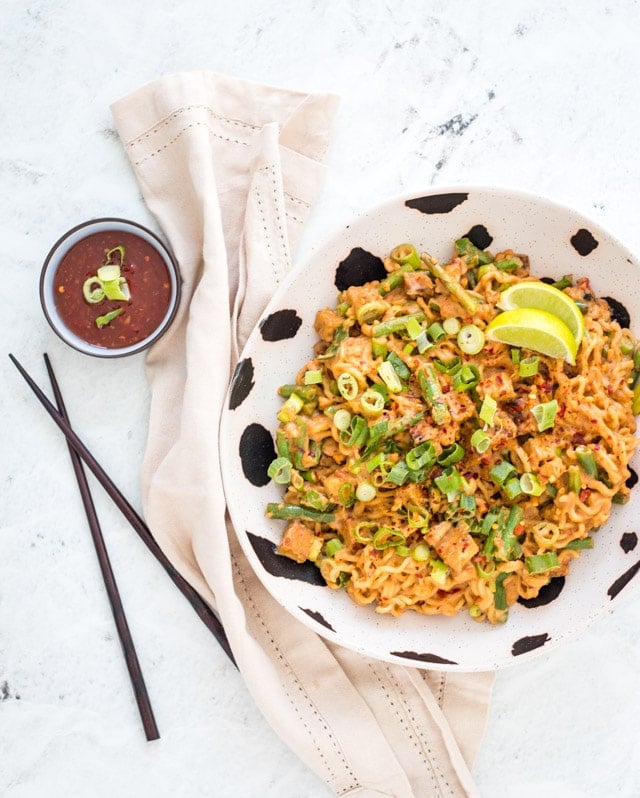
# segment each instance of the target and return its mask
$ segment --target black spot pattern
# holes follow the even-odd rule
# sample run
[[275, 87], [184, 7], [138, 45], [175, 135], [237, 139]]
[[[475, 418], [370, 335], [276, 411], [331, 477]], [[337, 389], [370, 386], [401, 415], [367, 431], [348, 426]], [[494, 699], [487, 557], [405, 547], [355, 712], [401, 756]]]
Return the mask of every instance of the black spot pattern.
[[629, 328], [631, 322], [629, 313], [625, 306], [619, 301], [610, 297], [603, 297], [609, 306], [612, 319], [618, 322], [622, 328]]
[[620, 541], [620, 545], [624, 552], [628, 553], [636, 548], [638, 541], [638, 535], [634, 532], [629, 532], [623, 534]]
[[556, 281], [555, 278], [551, 277], [541, 277], [540, 280], [542, 282], [549, 285], [553, 285]]
[[640, 560], [630, 568], [617, 579], [613, 583], [608, 590], [607, 593], [612, 600], [619, 594], [622, 590], [637, 574], [640, 570]]
[[229, 398], [229, 409], [233, 410], [240, 406], [254, 387], [254, 368], [251, 358], [247, 358], [237, 362], [232, 380]]
[[267, 471], [270, 464], [276, 456], [273, 440], [270, 432], [260, 424], [252, 423], [246, 427], [242, 434], [239, 445], [239, 453], [244, 474], [248, 481], [255, 486], [260, 487], [266, 485], [270, 481]]
[[302, 320], [293, 309], [282, 309], [271, 314], [261, 322], [259, 326], [262, 338], [266, 341], [276, 341], [293, 338], [302, 324]]
[[448, 213], [468, 199], [468, 193], [447, 193], [425, 196], [416, 198], [405, 201], [406, 206], [426, 214], [443, 214]]
[[321, 613], [306, 608], [300, 607], [301, 610], [318, 623], [333, 632], [335, 632], [335, 630], [329, 622], [325, 620]]
[[632, 467], [628, 467], [630, 474], [625, 483], [627, 488], [631, 489], [637, 484], [638, 480], [638, 475], [636, 471]]
[[373, 280], [383, 280], [387, 275], [382, 259], [359, 247], [352, 249], [348, 256], [340, 262], [336, 270], [335, 284], [339, 291], [345, 290], [351, 286], [360, 286]]
[[247, 532], [247, 536], [261, 563], [267, 572], [273, 576], [283, 578], [305, 582], [314, 585], [327, 586], [318, 569], [311, 561], [300, 564], [287, 557], [277, 554], [276, 545], [266, 538]]
[[548, 584], [542, 587], [539, 592], [538, 596], [530, 599], [519, 598], [518, 603], [528, 608], [534, 608], [547, 605], [556, 599], [564, 588], [565, 582], [565, 577], [558, 577], [550, 580]]
[[549, 635], [546, 633], [536, 635], [526, 636], [514, 642], [512, 646], [511, 652], [513, 656], [519, 656], [542, 646], [550, 639]]
[[393, 651], [389, 653], [393, 656], [425, 662], [439, 664], [450, 664], [455, 665], [459, 663], [442, 657], [438, 655], [430, 653], [418, 653], [410, 651]]
[[570, 241], [575, 250], [582, 256], [587, 256], [598, 246], [599, 242], [594, 237], [591, 232], [584, 228], [580, 228], [570, 239]]
[[487, 249], [493, 241], [493, 238], [490, 234], [485, 226], [480, 224], [476, 224], [463, 237], [467, 238], [477, 247], [482, 250]]

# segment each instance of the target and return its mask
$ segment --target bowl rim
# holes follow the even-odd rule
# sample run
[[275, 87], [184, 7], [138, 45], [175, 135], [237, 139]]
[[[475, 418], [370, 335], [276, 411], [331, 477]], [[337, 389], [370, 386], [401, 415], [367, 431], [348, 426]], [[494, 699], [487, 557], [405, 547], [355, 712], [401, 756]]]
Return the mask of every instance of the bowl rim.
[[[77, 351], [87, 355], [104, 359], [111, 359], [136, 354], [147, 349], [159, 340], [167, 331], [173, 322], [180, 306], [182, 287], [182, 278], [177, 259], [168, 246], [158, 235], [141, 223], [121, 217], [105, 216], [82, 221], [65, 231], [50, 248], [43, 262], [39, 280], [39, 294], [41, 307], [48, 324], [57, 336], [66, 344]], [[128, 231], [144, 240], [157, 250], [163, 260], [172, 279], [172, 291], [168, 310], [159, 326], [147, 337], [136, 343], [125, 347], [115, 348], [102, 347], [85, 341], [79, 336], [74, 334], [72, 338], [64, 334], [68, 329], [59, 317], [55, 318], [50, 309], [51, 300], [46, 290], [47, 277], [56, 256], [67, 241], [80, 231], [87, 229], [86, 234], [81, 236], [61, 254], [55, 269], [60, 265], [61, 260], [74, 245], [91, 234], [90, 227], [110, 225], [110, 229]], [[145, 235], [140, 236], [137, 230]]]
[[[462, 182], [422, 187], [408, 187], [344, 215], [314, 242], [310, 243], [298, 256], [294, 265], [269, 300], [247, 339], [238, 357], [234, 377], [238, 375], [237, 368], [251, 354], [260, 338], [260, 325], [271, 313], [286, 306], [281, 302], [306, 268], [344, 236], [348, 229], [360, 222], [369, 223], [376, 215], [408, 199], [445, 194], [478, 194], [489, 195], [494, 199], [517, 199], [541, 205], [550, 210], [574, 216], [592, 232], [602, 236], [624, 255], [629, 264], [640, 263], [637, 255], [613, 229], [577, 205], [544, 193], [515, 187], [508, 184], [493, 184]], [[574, 628], [566, 627], [560, 637], [554, 635], [540, 645], [510, 658], [506, 656], [482, 663], [433, 663], [410, 659], [404, 661], [379, 651], [374, 646], [350, 645], [343, 634], [337, 636], [326, 630], [304, 610], [295, 611], [295, 602], [284, 597], [284, 593], [273, 590], [274, 584], [273, 577], [266, 571], [257, 554], [247, 543], [247, 525], [238, 510], [239, 504], [233, 496], [234, 470], [223, 467], [224, 488], [235, 533], [252, 569], [261, 583], [273, 598], [294, 618], [330, 642], [347, 647], [359, 654], [376, 659], [421, 669], [457, 672], [476, 672], [510, 668], [549, 654], [552, 650], [584, 633], [594, 622], [610, 613], [614, 607], [630, 599], [631, 591], [640, 589], [637, 582], [613, 596], [608, 604], [603, 603]], [[232, 419], [237, 408], [229, 408], [235, 379], [231, 378], [222, 411], [220, 442], [228, 441], [233, 425]], [[220, 446], [224, 456], [223, 466], [233, 462], [232, 446]]]

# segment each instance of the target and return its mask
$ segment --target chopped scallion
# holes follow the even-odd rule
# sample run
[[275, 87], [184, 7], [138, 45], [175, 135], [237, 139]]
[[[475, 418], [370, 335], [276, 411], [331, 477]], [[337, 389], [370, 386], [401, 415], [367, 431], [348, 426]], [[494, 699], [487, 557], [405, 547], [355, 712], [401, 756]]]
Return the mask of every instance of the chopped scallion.
[[529, 573], [534, 574], [543, 573], [551, 569], [558, 567], [559, 563], [557, 554], [554, 552], [546, 552], [546, 553], [535, 555], [530, 555], [525, 558], [525, 563]]
[[553, 427], [555, 423], [555, 418], [559, 408], [558, 401], [554, 399], [544, 403], [537, 404], [530, 409], [536, 421], [538, 431], [542, 432]]

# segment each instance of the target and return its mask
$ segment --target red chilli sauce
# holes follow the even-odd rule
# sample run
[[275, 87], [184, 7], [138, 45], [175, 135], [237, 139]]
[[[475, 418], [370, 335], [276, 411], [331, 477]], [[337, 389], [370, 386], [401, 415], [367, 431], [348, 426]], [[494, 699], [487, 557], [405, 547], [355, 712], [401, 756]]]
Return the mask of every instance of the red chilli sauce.
[[[171, 291], [171, 282], [167, 268], [160, 254], [148, 243], [134, 234], [118, 231], [105, 231], [90, 235], [73, 245], [63, 258], [55, 274], [53, 285], [56, 308], [67, 327], [81, 338], [91, 344], [113, 349], [130, 346], [148, 337], [161, 323], [168, 309]], [[124, 260], [120, 271], [128, 283], [131, 296], [129, 301], [110, 300], [106, 298], [94, 305], [84, 300], [83, 285], [105, 262], [106, 253], [117, 247], [124, 247]], [[122, 308], [123, 312], [100, 329], [96, 324], [96, 318]]]

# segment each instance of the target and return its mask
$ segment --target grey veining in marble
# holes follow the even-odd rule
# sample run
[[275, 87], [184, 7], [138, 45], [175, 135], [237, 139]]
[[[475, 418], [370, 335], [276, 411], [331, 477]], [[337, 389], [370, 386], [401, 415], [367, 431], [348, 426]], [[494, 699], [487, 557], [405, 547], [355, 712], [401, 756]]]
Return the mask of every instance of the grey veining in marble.
[[[640, 246], [637, 145], [640, 6], [633, 0], [563, 2], [430, 0], [314, 2], [123, 0], [3, 0], [0, 7], [0, 212], [3, 311], [0, 317], [4, 355], [0, 360], [2, 518], [0, 533], [0, 794], [9, 798], [217, 797], [320, 798], [329, 791], [279, 741], [258, 712], [238, 676], [193, 613], [96, 485], [96, 502], [163, 738], [154, 744], [145, 743], [62, 437], [20, 381], [5, 353], [14, 352], [44, 386], [46, 378], [41, 352], [51, 354], [74, 425], [133, 503], [139, 507], [138, 471], [145, 440], [148, 395], [142, 357], [114, 362], [93, 361], [66, 348], [46, 326], [37, 301], [38, 270], [49, 247], [62, 231], [85, 218], [107, 214], [127, 216], [154, 227], [113, 129], [108, 104], [151, 79], [182, 70], [206, 69], [305, 90], [329, 90], [343, 97], [325, 187], [304, 237], [300, 256], [358, 210], [390, 195], [456, 182], [508, 185], [551, 196], [595, 218], [635, 250]], [[640, 796], [640, 605], [637, 599], [624, 603], [578, 639], [537, 660], [498, 674], [488, 728], [474, 771], [482, 798], [599, 798]]]

